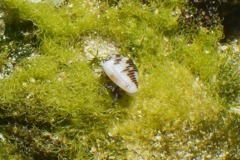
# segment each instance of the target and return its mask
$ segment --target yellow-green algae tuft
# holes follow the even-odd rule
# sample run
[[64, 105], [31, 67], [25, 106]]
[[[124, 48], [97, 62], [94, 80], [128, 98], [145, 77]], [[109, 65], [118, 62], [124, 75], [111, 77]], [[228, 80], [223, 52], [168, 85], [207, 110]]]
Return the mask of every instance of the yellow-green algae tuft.
[[[79, 0], [71, 0], [65, 5], [58, 7], [47, 1], [36, 3], [31, 3], [26, 0], [3, 0], [7, 7], [16, 10], [22, 19], [32, 21], [37, 27], [37, 37], [41, 44], [37, 46], [38, 56], [22, 58], [14, 67], [10, 76], [0, 80], [0, 133], [1, 159], [121, 159], [191, 159], [195, 158], [222, 159], [235, 159], [239, 157], [239, 124], [240, 126], [239, 115], [229, 112], [227, 107], [232, 103], [225, 100], [229, 94], [221, 96], [219, 92], [221, 86], [225, 86], [230, 91], [238, 81], [228, 80], [228, 86], [224, 85], [231, 72], [236, 73], [236, 68], [227, 69], [223, 66], [230, 66], [225, 60], [232, 55], [232, 50], [228, 51], [224, 58], [217, 51], [222, 29], [220, 25], [210, 30], [203, 28], [196, 32], [189, 32], [195, 35], [190, 35], [181, 30], [178, 23], [179, 11], [184, 6], [179, 0], [163, 1], [150, 1], [144, 4], [140, 1], [134, 0], [124, 0], [114, 3]], [[96, 75], [92, 69], [91, 63], [87, 62], [83, 51], [84, 37], [92, 35], [110, 39], [117, 43], [123, 55], [130, 56], [136, 63], [139, 70], [139, 94], [132, 99], [126, 95], [113, 106], [111, 97], [105, 88], [103, 78]], [[5, 64], [5, 56], [9, 50], [1, 51], [1, 61]]]

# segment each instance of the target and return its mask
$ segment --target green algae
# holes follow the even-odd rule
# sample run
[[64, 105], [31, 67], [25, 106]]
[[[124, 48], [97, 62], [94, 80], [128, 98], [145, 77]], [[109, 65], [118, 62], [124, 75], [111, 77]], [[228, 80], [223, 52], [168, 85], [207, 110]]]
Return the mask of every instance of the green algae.
[[[192, 32], [193, 36], [183, 32], [178, 25], [178, 15], [173, 14], [174, 10], [182, 7], [182, 3], [176, 0], [166, 1], [155, 1], [143, 4], [139, 1], [128, 0], [97, 3], [73, 0], [69, 2], [73, 7], [64, 6], [58, 7], [49, 2], [33, 3], [22, 0], [3, 0], [9, 8], [16, 10], [21, 19], [29, 20], [34, 23], [39, 43], [37, 56], [29, 58], [27, 54], [20, 58], [9, 77], [0, 80], [0, 132], [6, 140], [0, 139], [1, 152], [0, 159], [135, 159], [198, 158], [233, 159], [239, 157], [239, 115], [228, 112], [227, 108], [231, 102], [225, 101], [225, 97], [232, 97], [231, 92], [225, 95], [218, 94], [225, 90], [230, 91], [240, 85], [236, 79], [231, 79], [237, 68], [228, 69], [230, 62], [225, 63], [228, 56], [233, 56], [230, 50], [224, 58], [217, 52], [218, 42], [221, 38], [222, 27], [218, 26], [210, 30], [203, 28], [196, 32]], [[104, 87], [104, 80], [100, 77], [95, 75], [90, 64], [86, 60], [82, 45], [81, 38], [88, 35], [106, 37], [118, 43], [122, 54], [127, 55], [134, 59], [139, 69], [139, 94], [132, 99], [126, 95], [113, 106], [111, 97]], [[1, 54], [1, 62], [5, 62], [5, 54]], [[9, 53], [9, 50], [4, 50], [0, 53]], [[223, 82], [229, 78], [227, 85]]]

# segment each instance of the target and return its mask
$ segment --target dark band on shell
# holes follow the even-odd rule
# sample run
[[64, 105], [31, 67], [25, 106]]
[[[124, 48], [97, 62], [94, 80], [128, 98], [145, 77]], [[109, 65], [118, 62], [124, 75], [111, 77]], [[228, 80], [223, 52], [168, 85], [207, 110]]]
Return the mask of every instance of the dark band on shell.
[[129, 64], [129, 66], [125, 67], [127, 68], [122, 71], [127, 72], [128, 77], [129, 76], [133, 83], [135, 83], [138, 88], [138, 82], [135, 76], [135, 73], [138, 72], [138, 71], [135, 64], [132, 62], [127, 64]]
[[[132, 82], [136, 84], [137, 88], [138, 86], [138, 82], [135, 76], [135, 72], [138, 72], [137, 68], [133, 61], [131, 59], [127, 59], [129, 60], [126, 60], [126, 64], [129, 65], [125, 67], [127, 68], [123, 70], [123, 72], [127, 72], [127, 74], [130, 78]], [[123, 57], [121, 55], [117, 54], [115, 56], [114, 64], [119, 64], [123, 59]]]

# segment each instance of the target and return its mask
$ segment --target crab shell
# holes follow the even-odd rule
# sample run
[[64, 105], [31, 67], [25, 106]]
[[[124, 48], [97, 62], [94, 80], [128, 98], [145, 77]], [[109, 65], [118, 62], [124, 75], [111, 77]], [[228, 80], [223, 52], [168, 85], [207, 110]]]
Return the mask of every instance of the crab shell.
[[133, 96], [138, 90], [138, 71], [135, 64], [134, 64], [132, 60], [128, 58], [118, 54], [114, 54], [110, 55], [110, 58], [105, 61], [102, 66], [104, 71], [107, 75], [115, 84], [128, 93], [128, 94]]

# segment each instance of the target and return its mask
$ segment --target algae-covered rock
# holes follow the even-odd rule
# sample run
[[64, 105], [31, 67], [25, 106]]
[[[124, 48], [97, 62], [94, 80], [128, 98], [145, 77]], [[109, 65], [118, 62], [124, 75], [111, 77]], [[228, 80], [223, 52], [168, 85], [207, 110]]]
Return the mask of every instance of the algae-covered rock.
[[[239, 159], [240, 155], [240, 123], [238, 110], [240, 85], [239, 62], [237, 50], [229, 44], [223, 45], [219, 43], [223, 34], [223, 28], [220, 21], [214, 21], [214, 25], [210, 27], [196, 23], [197, 19], [188, 27], [189, 22], [182, 21], [182, 14], [189, 4], [178, 0], [160, 1], [134, 1], [130, 0], [108, 1], [93, 1], [79, 0], [57, 1], [4, 0], [1, 4], [4, 8], [4, 25], [1, 33], [7, 38], [0, 42], [0, 60], [1, 64], [0, 95], [0, 159], [127, 159]], [[101, 69], [101, 62], [105, 60], [107, 52], [115, 52], [133, 59], [139, 71], [139, 92], [134, 98], [125, 95], [112, 106], [112, 96], [104, 86], [106, 82]], [[52, 2], [61, 2], [60, 6]], [[197, 30], [191, 26], [197, 26]]]
[[1, 8], [0, 13], [0, 35], [1, 41], [2, 41], [5, 29], [5, 22], [3, 18], [5, 14], [3, 10], [3, 7], [1, 3], [0, 5], [0, 10]]

